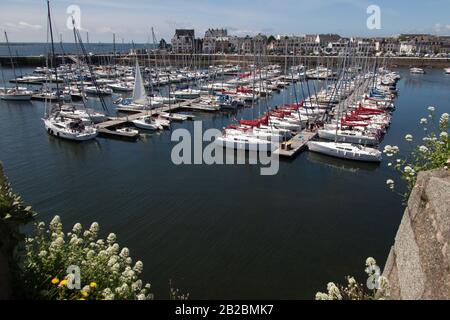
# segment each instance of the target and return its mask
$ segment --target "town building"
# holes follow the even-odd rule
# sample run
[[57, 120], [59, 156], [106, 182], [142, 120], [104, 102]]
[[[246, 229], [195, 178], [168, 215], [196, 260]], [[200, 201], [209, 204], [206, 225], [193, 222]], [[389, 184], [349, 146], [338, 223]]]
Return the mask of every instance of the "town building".
[[202, 52], [211, 54], [214, 53], [230, 53], [230, 40], [228, 36], [228, 33], [226, 29], [208, 29], [205, 33], [204, 40], [203, 38]]
[[177, 29], [174, 36], [171, 41], [172, 47], [172, 51], [175, 53], [190, 53], [194, 52], [194, 48], [195, 32], [193, 29]]

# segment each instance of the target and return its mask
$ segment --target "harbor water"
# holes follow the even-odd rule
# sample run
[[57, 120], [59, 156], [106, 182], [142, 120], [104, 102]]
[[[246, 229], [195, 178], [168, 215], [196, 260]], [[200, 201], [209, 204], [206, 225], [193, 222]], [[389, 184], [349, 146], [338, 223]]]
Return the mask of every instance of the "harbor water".
[[[324, 290], [329, 281], [344, 282], [347, 275], [355, 275], [361, 283], [365, 283], [364, 264], [366, 257], [373, 256], [383, 266], [393, 242], [404, 209], [401, 197], [386, 187], [386, 179], [398, 178], [388, 166], [388, 158], [380, 164], [363, 164], [331, 158], [303, 151], [295, 160], [281, 162], [279, 173], [274, 176], [260, 176], [259, 167], [248, 165], [173, 165], [171, 159], [171, 131], [148, 134], [136, 143], [99, 138], [88, 143], [72, 143], [49, 136], [43, 128], [44, 102], [22, 103], [0, 101], [0, 160], [15, 191], [39, 213], [38, 219], [49, 222], [54, 215], [59, 215], [68, 230], [78, 221], [87, 228], [94, 220], [100, 224], [102, 237], [111, 232], [117, 233], [119, 245], [129, 248], [133, 258], [144, 262], [144, 279], [152, 284], [152, 291], [157, 299], [169, 299], [169, 282], [195, 299], [313, 299], [317, 291]], [[450, 76], [439, 70], [430, 70], [426, 75], [411, 75], [408, 70], [398, 70], [402, 76], [392, 124], [380, 147], [389, 144], [405, 148], [404, 137], [407, 133], [419, 138], [424, 132], [418, 121], [427, 114], [426, 106], [435, 106], [438, 114], [450, 111]], [[236, 113], [195, 114], [203, 123], [203, 128], [222, 128], [237, 119], [251, 119], [264, 110], [266, 102], [271, 107], [293, 98], [291, 89], [286, 89], [258, 107], [241, 109]], [[172, 130], [180, 127], [193, 131], [193, 122], [187, 121], [173, 125]], [[12, 78], [11, 69], [4, 69], [6, 79]], [[17, 70], [27, 75], [32, 70]]]

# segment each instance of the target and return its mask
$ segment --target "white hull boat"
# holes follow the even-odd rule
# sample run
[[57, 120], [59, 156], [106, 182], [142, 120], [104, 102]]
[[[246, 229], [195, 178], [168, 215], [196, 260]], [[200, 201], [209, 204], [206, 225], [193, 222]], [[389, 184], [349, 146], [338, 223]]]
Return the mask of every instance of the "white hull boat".
[[32, 95], [31, 91], [17, 89], [15, 88], [9, 89], [5, 88], [7, 89], [0, 89], [0, 99], [8, 101], [27, 101], [31, 100]]
[[176, 99], [185, 100], [190, 100], [199, 98], [201, 94], [200, 90], [196, 90], [186, 89], [188, 90], [183, 90], [175, 91], [173, 94], [173, 95]]
[[381, 162], [382, 158], [382, 154], [379, 150], [372, 148], [364, 147], [360, 145], [356, 145], [348, 143], [322, 142], [316, 141], [308, 141], [308, 147], [310, 151], [315, 152], [334, 157], [351, 160], [367, 162]]
[[154, 131], [159, 130], [163, 130], [163, 126], [159, 123], [154, 120], [151, 116], [147, 116], [145, 117], [139, 118], [137, 119], [132, 121], [132, 122], [137, 128], [145, 130], [149, 130]]
[[121, 92], [132, 92], [134, 88], [134, 84], [132, 83], [118, 83], [116, 84], [109, 84], [108, 87], [114, 91]]
[[48, 117], [50, 118], [43, 119], [45, 128], [47, 132], [51, 135], [64, 139], [76, 141], [86, 141], [90, 140], [95, 139], [98, 133], [96, 129], [92, 126], [85, 126], [82, 121], [78, 120], [69, 119], [62, 117]]
[[107, 120], [107, 119], [106, 115], [98, 112], [92, 111], [83, 110], [75, 109], [69, 110], [71, 109], [63, 109], [60, 111], [60, 115], [69, 118], [74, 119], [78, 119], [83, 120], [88, 119], [92, 121], [94, 123], [99, 123]]
[[112, 95], [113, 92], [112, 91], [110, 88], [99, 88], [98, 91], [96, 87], [85, 87], [84, 89], [84, 93], [85, 92], [92, 95]]
[[411, 68], [410, 71], [411, 74], [425, 74], [425, 71], [421, 68]]
[[189, 119], [189, 117], [185, 115], [181, 114], [173, 113], [163, 112], [161, 112], [159, 113], [160, 117], [168, 119], [174, 121], [185, 121]]
[[275, 151], [275, 145], [265, 139], [261, 139], [256, 137], [243, 134], [225, 134], [215, 139], [215, 144], [224, 148], [239, 150], [254, 151]]
[[323, 130], [318, 130], [318, 134], [320, 138], [340, 142], [353, 143], [367, 145], [377, 145], [379, 141], [375, 136], [366, 135], [362, 132], [349, 130], [331, 130], [321, 129]]

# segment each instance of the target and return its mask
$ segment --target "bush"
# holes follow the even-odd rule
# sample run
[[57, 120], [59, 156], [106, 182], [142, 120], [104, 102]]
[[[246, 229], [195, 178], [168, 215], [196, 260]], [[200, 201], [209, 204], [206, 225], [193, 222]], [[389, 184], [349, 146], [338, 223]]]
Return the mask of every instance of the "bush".
[[0, 250], [7, 256], [12, 257], [17, 244], [24, 238], [23, 234], [19, 230], [20, 226], [30, 222], [34, 218], [35, 214], [32, 210], [32, 208], [23, 204], [21, 197], [13, 193], [10, 185], [5, 177], [0, 162]]
[[[386, 146], [384, 152], [387, 156], [392, 158], [395, 156], [397, 159], [393, 162], [388, 165], [399, 172], [402, 179], [406, 182], [407, 188], [407, 193], [403, 196], [407, 199], [416, 182], [418, 172], [436, 169], [447, 169], [450, 164], [450, 140], [448, 136], [449, 124], [449, 113], [442, 114], [437, 123], [435, 116], [435, 107], [428, 107], [428, 118], [421, 118], [420, 123], [424, 128], [425, 135], [419, 145], [413, 146], [414, 138], [411, 134], [406, 135], [405, 139], [410, 145], [410, 149], [408, 153], [402, 156], [400, 150], [397, 146]], [[395, 188], [395, 181], [390, 179], [386, 183], [393, 191]]]
[[390, 294], [390, 285], [388, 279], [381, 275], [381, 269], [376, 265], [376, 260], [372, 258], [368, 258], [366, 261], [366, 267], [365, 271], [368, 275], [368, 279], [366, 283], [367, 288], [366, 290], [364, 285], [357, 283], [354, 277], [347, 277], [347, 285], [345, 286], [336, 284], [332, 282], [327, 285], [327, 293], [318, 292], [316, 295], [316, 300], [384, 300], [389, 298]]
[[[116, 234], [110, 233], [106, 240], [98, 239], [99, 225], [95, 222], [85, 231], [79, 223], [75, 224], [71, 232], [64, 233], [60, 219], [57, 215], [51, 222], [48, 227], [42, 222], [37, 223], [34, 237], [26, 239], [26, 255], [22, 272], [24, 288], [23, 293], [25, 299], [68, 299], [91, 300], [103, 299], [110, 300], [150, 300], [154, 296], [148, 292], [150, 284], [145, 285], [139, 278], [143, 270], [143, 262], [137, 261], [134, 265], [128, 249], [126, 248], [121, 249], [116, 242]], [[71, 272], [79, 267], [79, 288], [73, 288], [77, 281], [77, 276]]]
[[32, 221], [35, 215], [31, 208], [24, 205], [21, 198], [13, 192], [3, 173], [2, 167], [0, 162], [0, 247], [1, 277], [0, 281], [1, 285], [0, 299], [6, 299], [11, 298], [12, 293], [13, 273], [18, 269], [17, 246], [23, 241], [24, 236], [20, 231], [21, 226]]

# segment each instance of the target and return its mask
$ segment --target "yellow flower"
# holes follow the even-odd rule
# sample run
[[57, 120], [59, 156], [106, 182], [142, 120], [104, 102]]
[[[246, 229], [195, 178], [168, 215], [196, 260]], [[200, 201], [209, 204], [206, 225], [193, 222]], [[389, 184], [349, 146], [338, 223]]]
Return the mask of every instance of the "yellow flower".
[[84, 291], [81, 291], [81, 293], [83, 297], [87, 297], [88, 296], [88, 292]]
[[94, 282], [91, 282], [90, 284], [90, 288], [95, 289], [97, 286], [98, 285]]
[[51, 282], [51, 283], [55, 285], [59, 283], [60, 282], [58, 278], [56, 277], [52, 279]]
[[60, 286], [67, 286], [68, 282], [67, 280], [63, 280], [60, 282]]
[[86, 300], [83, 298], [79, 298], [81, 299], [77, 299], [80, 300]]

